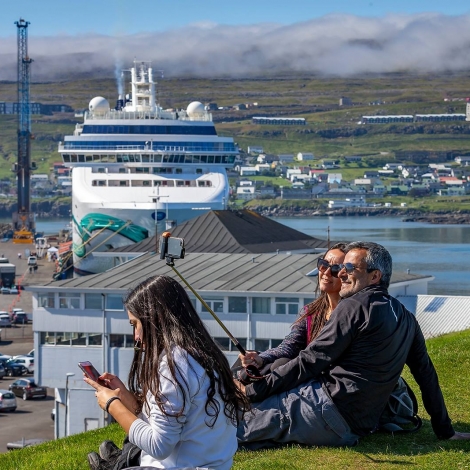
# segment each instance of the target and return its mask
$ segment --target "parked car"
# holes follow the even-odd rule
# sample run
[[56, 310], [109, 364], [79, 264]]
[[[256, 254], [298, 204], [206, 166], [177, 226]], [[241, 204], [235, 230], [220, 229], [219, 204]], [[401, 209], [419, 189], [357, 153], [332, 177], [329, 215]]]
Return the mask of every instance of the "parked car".
[[12, 325], [12, 324], [9, 316], [7, 312], [6, 314], [0, 314], [0, 328], [5, 327], [11, 327]]
[[27, 368], [22, 364], [18, 364], [14, 362], [13, 363], [11, 359], [8, 360], [2, 359], [0, 359], [0, 363], [2, 364], [5, 369], [6, 373], [6, 375], [10, 377], [15, 376], [19, 376], [23, 375], [27, 373]]
[[15, 411], [17, 408], [17, 404], [15, 395], [10, 391], [8, 390], [0, 389], [0, 411]]
[[13, 294], [18, 294], [19, 292], [18, 288], [16, 286], [12, 286], [11, 288], [10, 286], [10, 292], [8, 293]]
[[11, 355], [3, 354], [0, 351], [0, 360], [7, 360], [12, 358], [12, 356]]
[[13, 318], [12, 320], [13, 324], [27, 324], [28, 322], [27, 314], [24, 312], [18, 312], [13, 314]]
[[26, 356], [16, 356], [10, 361], [13, 363], [20, 364], [24, 365], [27, 369], [29, 374], [30, 373], [34, 373], [34, 358]]
[[0, 364], [0, 380], [4, 378], [6, 374], [6, 371], [2, 364]]
[[46, 398], [47, 394], [47, 388], [39, 386], [35, 383], [33, 378], [24, 378], [16, 380], [16, 381], [9, 385], [9, 390], [15, 394], [15, 395], [23, 398], [23, 400], [27, 400], [36, 397], [42, 398]]
[[3, 294], [10, 294], [10, 288], [9, 288], [2, 286], [0, 289], [0, 293]]

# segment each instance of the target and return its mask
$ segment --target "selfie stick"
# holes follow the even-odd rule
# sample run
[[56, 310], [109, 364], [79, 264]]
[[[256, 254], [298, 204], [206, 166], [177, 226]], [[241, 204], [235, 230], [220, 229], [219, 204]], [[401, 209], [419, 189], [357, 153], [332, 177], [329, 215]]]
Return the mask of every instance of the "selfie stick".
[[[178, 276], [197, 298], [213, 317], [224, 331], [238, 350], [239, 350], [242, 355], [246, 355], [246, 351], [243, 347], [222, 322], [208, 305], [202, 298], [185, 279], [178, 271], [174, 266], [174, 257], [167, 254], [168, 240], [171, 236], [171, 232], [165, 232], [161, 235], [160, 242], [160, 259], [166, 259], [166, 264], [171, 267]], [[183, 255], [179, 257], [181, 258], [184, 256], [184, 251], [182, 251]]]

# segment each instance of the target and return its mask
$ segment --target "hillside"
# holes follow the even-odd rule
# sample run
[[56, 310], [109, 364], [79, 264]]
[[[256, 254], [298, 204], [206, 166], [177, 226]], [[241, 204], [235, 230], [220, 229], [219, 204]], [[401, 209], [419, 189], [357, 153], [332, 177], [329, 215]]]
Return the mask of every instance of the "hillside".
[[[465, 113], [465, 98], [470, 92], [470, 77], [464, 74], [426, 75], [389, 74], [384, 76], [359, 77], [354, 79], [332, 78], [321, 78], [305, 75], [277, 76], [243, 79], [211, 79], [173, 78], [161, 80], [158, 86], [158, 100], [163, 107], [186, 107], [191, 101], [214, 102], [221, 107], [230, 107], [240, 103], [258, 103], [254, 107], [240, 111], [230, 110], [214, 111], [213, 115], [219, 134], [232, 136], [244, 150], [249, 145], [262, 145], [266, 152], [281, 153], [313, 152], [317, 157], [355, 155], [376, 156], [383, 153], [392, 161], [397, 154], [400, 158], [410, 155], [450, 159], [457, 154], [466, 154], [470, 146], [470, 127], [467, 122], [374, 124], [364, 125], [357, 124], [362, 115], [449, 113]], [[117, 96], [115, 79], [110, 78], [48, 83], [31, 83], [31, 101], [45, 103], [68, 104], [76, 110], [84, 110], [93, 96], [104, 96], [113, 104]], [[38, 164], [38, 173], [47, 171], [52, 162], [59, 159], [57, 147], [63, 136], [72, 132], [76, 122], [80, 121], [72, 112], [50, 116], [32, 116], [32, 160]], [[11, 177], [11, 165], [16, 160], [17, 144], [16, 140], [17, 116], [0, 115], [0, 178]], [[306, 117], [307, 126], [286, 126], [252, 125], [251, 116], [277, 116]], [[15, 101], [17, 91], [15, 82], [0, 82], [0, 101]], [[339, 107], [340, 97], [348, 97], [352, 102], [351, 106]]]

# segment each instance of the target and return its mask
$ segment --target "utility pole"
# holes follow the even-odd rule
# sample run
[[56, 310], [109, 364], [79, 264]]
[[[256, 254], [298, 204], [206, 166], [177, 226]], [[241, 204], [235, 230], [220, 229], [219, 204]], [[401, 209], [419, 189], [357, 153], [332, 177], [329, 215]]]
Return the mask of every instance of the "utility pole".
[[31, 164], [30, 160], [31, 152], [31, 141], [32, 137], [31, 130], [30, 87], [30, 65], [32, 61], [28, 55], [27, 27], [30, 23], [22, 19], [16, 22], [18, 33], [18, 56], [17, 65], [18, 69], [17, 80], [18, 93], [17, 97], [18, 127], [18, 152], [17, 161], [13, 169], [17, 176], [17, 198], [18, 204], [17, 213], [13, 213], [13, 225], [15, 231], [27, 231], [32, 232], [35, 228], [34, 216], [31, 212], [30, 195], [30, 178]]

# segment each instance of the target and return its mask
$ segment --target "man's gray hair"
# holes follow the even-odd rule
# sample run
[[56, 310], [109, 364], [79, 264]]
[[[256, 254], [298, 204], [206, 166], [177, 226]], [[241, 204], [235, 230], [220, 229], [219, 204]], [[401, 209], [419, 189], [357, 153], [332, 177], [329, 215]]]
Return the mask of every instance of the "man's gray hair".
[[368, 242], [358, 241], [347, 244], [345, 248], [346, 253], [355, 249], [363, 249], [367, 251], [367, 253], [364, 259], [369, 270], [378, 269], [382, 274], [380, 285], [388, 289], [392, 273], [392, 258], [388, 250], [381, 245], [373, 242]]

